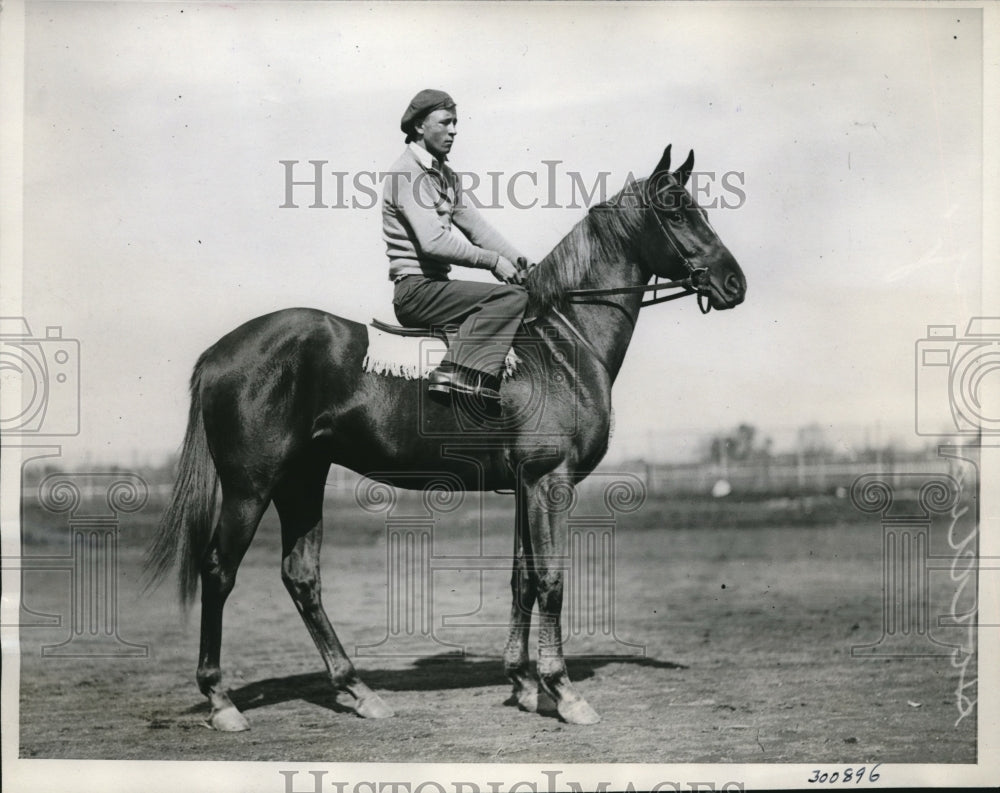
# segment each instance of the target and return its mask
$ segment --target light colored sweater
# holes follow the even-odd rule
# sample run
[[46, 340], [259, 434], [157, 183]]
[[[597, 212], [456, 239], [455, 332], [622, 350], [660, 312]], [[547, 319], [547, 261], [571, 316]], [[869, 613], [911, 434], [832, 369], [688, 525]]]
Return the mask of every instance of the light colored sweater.
[[[497, 263], [499, 254], [516, 263], [521, 254], [496, 231], [467, 200], [457, 201], [460, 187], [457, 175], [446, 163], [438, 163], [429, 152], [412, 142], [392, 167], [385, 179], [382, 208], [383, 232], [390, 264], [388, 277], [393, 280], [402, 275], [421, 274], [436, 278], [447, 277], [453, 264], [490, 270]], [[467, 240], [455, 233], [454, 227], [459, 228]]]

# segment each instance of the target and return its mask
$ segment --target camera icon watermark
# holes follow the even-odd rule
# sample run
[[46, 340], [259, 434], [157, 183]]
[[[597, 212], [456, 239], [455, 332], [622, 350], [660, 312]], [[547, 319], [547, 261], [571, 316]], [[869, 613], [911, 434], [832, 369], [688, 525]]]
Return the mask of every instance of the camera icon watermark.
[[0, 317], [0, 411], [0, 432], [6, 435], [55, 436], [75, 436], [80, 432], [80, 359], [79, 340], [63, 338], [61, 326], [47, 326], [43, 336], [34, 336], [25, 317]]
[[975, 317], [970, 319], [964, 336], [958, 336], [955, 325], [928, 325], [926, 338], [917, 341], [915, 363], [915, 427], [917, 435], [980, 435], [1000, 433], [1000, 317]]

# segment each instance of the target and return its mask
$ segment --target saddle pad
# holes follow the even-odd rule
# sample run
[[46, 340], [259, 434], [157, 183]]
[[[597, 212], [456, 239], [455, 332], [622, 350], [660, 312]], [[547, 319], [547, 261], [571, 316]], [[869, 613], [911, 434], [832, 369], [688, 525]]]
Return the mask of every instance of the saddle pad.
[[[425, 379], [434, 368], [439, 365], [447, 349], [445, 342], [438, 337], [408, 337], [382, 332], [368, 325], [368, 347], [363, 363], [363, 371], [371, 373], [408, 379]], [[505, 377], [516, 369], [517, 357], [513, 350], [508, 352], [505, 364]]]

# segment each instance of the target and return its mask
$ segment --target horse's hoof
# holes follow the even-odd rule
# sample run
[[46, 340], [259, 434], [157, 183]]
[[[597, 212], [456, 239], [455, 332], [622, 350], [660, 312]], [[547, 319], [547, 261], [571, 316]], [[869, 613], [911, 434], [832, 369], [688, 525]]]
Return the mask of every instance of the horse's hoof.
[[532, 689], [515, 687], [512, 694], [518, 708], [522, 711], [533, 713], [538, 713], [539, 695], [537, 688]]
[[569, 724], [590, 725], [600, 722], [600, 715], [582, 698], [575, 701], [567, 703], [561, 702], [557, 705], [557, 710], [560, 717]]
[[363, 718], [370, 718], [374, 719], [394, 717], [394, 710], [383, 700], [376, 694], [372, 693], [357, 702], [355, 709], [356, 714]]
[[250, 726], [247, 720], [239, 710], [234, 706], [230, 705], [221, 709], [214, 711], [210, 718], [210, 726], [218, 731], [229, 732], [237, 732], [249, 730]]

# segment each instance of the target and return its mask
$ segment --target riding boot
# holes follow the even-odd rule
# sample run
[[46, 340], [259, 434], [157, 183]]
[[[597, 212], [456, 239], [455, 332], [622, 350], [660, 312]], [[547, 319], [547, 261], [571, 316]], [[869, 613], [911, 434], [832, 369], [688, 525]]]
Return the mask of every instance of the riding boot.
[[457, 393], [499, 403], [500, 396], [498, 388], [499, 384], [495, 378], [485, 373], [458, 366], [446, 361], [430, 373], [428, 377], [428, 390], [433, 394], [444, 397]]

